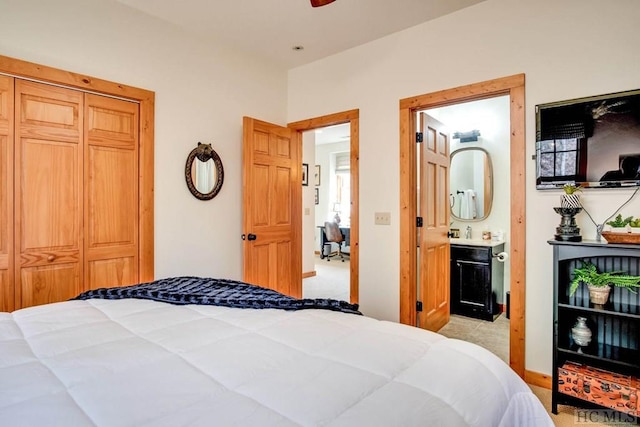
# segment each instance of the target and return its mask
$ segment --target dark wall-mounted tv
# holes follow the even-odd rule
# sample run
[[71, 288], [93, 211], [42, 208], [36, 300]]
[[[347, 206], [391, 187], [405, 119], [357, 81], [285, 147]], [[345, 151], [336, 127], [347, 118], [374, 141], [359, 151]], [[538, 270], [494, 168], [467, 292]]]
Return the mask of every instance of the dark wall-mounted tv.
[[608, 188], [640, 185], [640, 89], [629, 91], [536, 105], [536, 189], [550, 189], [559, 188], [568, 183], [577, 183], [588, 188]]

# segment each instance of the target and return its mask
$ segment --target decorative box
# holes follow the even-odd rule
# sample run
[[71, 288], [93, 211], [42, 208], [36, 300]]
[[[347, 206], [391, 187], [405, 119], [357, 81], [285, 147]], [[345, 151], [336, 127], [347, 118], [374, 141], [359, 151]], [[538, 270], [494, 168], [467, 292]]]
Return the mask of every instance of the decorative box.
[[638, 393], [640, 381], [637, 377], [623, 375], [572, 362], [567, 362], [559, 369], [558, 391], [562, 393], [601, 405], [625, 413], [636, 416], [640, 415], [638, 408]]

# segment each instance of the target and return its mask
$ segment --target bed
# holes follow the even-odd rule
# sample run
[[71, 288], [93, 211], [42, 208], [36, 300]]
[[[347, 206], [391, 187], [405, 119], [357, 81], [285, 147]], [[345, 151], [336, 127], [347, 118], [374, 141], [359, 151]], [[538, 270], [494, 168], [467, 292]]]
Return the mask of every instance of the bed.
[[[22, 309], [11, 313], [0, 313], [0, 422], [7, 426], [326, 426], [553, 426], [547, 412], [525, 383], [500, 359], [479, 346], [404, 325], [362, 316], [355, 305], [328, 300], [298, 300], [239, 282], [192, 278], [175, 278], [124, 288], [90, 291], [74, 300]], [[260, 290], [261, 294], [248, 296], [239, 290], [242, 286]], [[180, 284], [201, 282], [200, 292]]]

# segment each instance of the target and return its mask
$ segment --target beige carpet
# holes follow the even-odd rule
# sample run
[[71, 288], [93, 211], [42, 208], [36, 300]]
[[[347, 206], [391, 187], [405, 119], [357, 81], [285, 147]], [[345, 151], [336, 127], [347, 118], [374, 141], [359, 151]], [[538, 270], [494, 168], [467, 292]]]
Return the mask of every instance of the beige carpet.
[[316, 275], [309, 277], [303, 279], [303, 298], [328, 298], [347, 301], [350, 301], [350, 262], [347, 257], [344, 262], [337, 258], [331, 258], [329, 262], [326, 258], [321, 261], [318, 255], [315, 259], [315, 269]]

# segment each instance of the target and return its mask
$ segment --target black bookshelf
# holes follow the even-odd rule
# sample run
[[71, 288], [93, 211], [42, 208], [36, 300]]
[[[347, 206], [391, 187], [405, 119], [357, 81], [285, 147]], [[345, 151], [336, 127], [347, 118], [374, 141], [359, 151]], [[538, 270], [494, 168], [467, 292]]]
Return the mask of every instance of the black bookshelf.
[[[604, 242], [585, 241], [581, 242], [565, 242], [550, 240], [553, 250], [554, 301], [553, 308], [553, 359], [552, 412], [557, 414], [558, 404], [568, 404], [579, 407], [611, 409], [561, 392], [559, 384], [559, 369], [566, 363], [575, 363], [597, 369], [601, 369], [621, 375], [640, 377], [640, 293], [635, 293], [623, 288], [613, 287], [607, 303], [603, 306], [595, 306], [589, 301], [588, 289], [581, 283], [574, 295], [570, 295], [570, 282], [573, 276], [573, 269], [585, 262], [594, 263], [599, 271], [622, 271], [634, 275], [640, 275], [640, 245], [624, 244], [608, 244]], [[575, 325], [577, 317], [585, 317], [589, 328], [592, 332], [591, 342], [586, 346], [579, 346], [572, 338], [571, 329]]]

